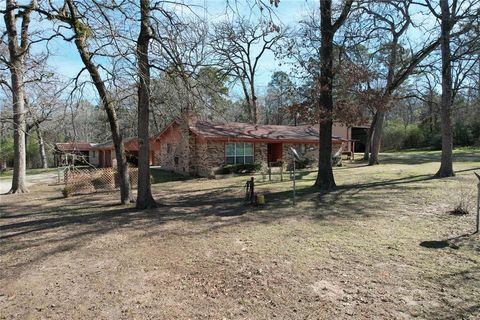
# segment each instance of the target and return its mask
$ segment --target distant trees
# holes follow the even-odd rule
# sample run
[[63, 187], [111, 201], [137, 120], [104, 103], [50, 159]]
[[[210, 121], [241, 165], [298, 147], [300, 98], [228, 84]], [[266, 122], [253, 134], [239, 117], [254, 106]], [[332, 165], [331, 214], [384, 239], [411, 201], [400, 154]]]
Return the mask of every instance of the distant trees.
[[[463, 57], [478, 53], [480, 49], [479, 40], [480, 42], [479, 28], [480, 2], [475, 0], [466, 1], [452, 0], [440, 0], [438, 5], [429, 0], [418, 3], [427, 7], [432, 15], [438, 19], [440, 27], [441, 81], [442, 90], [440, 111], [441, 116], [442, 148], [442, 152], [440, 168], [436, 174], [437, 177], [448, 177], [454, 175], [453, 164], [453, 136], [451, 119], [452, 107], [456, 92], [466, 76], [478, 62], [478, 59], [467, 60], [466, 65], [462, 63]], [[456, 80], [452, 74], [452, 70], [455, 65], [459, 68]], [[462, 37], [467, 34], [467, 39]]]
[[292, 117], [289, 117], [288, 108], [296, 102], [296, 89], [295, 85], [286, 72], [281, 71], [277, 71], [273, 73], [271, 80], [268, 84], [265, 100], [264, 115], [266, 124], [273, 124], [277, 125], [286, 124], [293, 124]]
[[267, 51], [271, 51], [279, 40], [285, 35], [285, 31], [268, 20], [260, 19], [255, 23], [246, 18], [236, 16], [230, 21], [227, 20], [214, 24], [212, 33], [210, 34], [209, 41], [215, 55], [213, 63], [219, 65], [225, 73], [239, 82], [244, 96], [251, 122], [255, 123], [259, 123], [259, 113], [256, 78], [261, 59]]
[[365, 32], [362, 35], [364, 44], [374, 55], [375, 62], [374, 66], [381, 75], [380, 81], [376, 83], [374, 89], [378, 94], [378, 103], [375, 109], [375, 114], [370, 128], [371, 138], [367, 143], [371, 147], [369, 161], [369, 165], [379, 164], [378, 156], [380, 149], [384, 123], [387, 112], [391, 109], [393, 100], [399, 88], [416, 69], [419, 64], [439, 45], [438, 37], [431, 40], [422, 40], [422, 46], [408, 40], [408, 33], [415, 24], [411, 21], [412, 1], [371, 1], [360, 5], [357, 10], [360, 14], [356, 28], [364, 28]]
[[[0, 151], [4, 162], [14, 159], [14, 176], [11, 193], [25, 192], [25, 157], [35, 151], [36, 163], [47, 166], [47, 154], [53, 140], [113, 140], [120, 180], [122, 204], [131, 201], [123, 137], [137, 135], [140, 142], [139, 166], [142, 180], [137, 199], [138, 208], [148, 207], [152, 200], [148, 180], [148, 138], [151, 130], [159, 131], [172, 119], [179, 116], [187, 122], [192, 118], [215, 121], [220, 120], [275, 124], [320, 123], [319, 169], [316, 184], [322, 191], [335, 188], [331, 159], [332, 122], [338, 120], [351, 124], [362, 122], [369, 111], [372, 115], [365, 155], [371, 165], [378, 164], [385, 122], [391, 123], [388, 140], [401, 129], [405, 138], [395, 146], [421, 146], [439, 137], [439, 126], [442, 132], [442, 162], [437, 176], [453, 176], [452, 143], [473, 143], [477, 134], [473, 105], [480, 100], [479, 25], [479, 0], [443, 0], [439, 2], [424, 0], [320, 1], [314, 13], [301, 21], [293, 34], [275, 19], [274, 9], [280, 2], [254, 2], [269, 13], [253, 12], [255, 5], [242, 11], [227, 5], [227, 18], [212, 23], [200, 16], [197, 7], [181, 2], [163, 2], [143, 0], [110, 1], [106, 0], [67, 0], [59, 2], [19, 2], [11, 0], [1, 12], [5, 21], [0, 53], [0, 85], [7, 91], [3, 98], [12, 100], [12, 113], [2, 111]], [[74, 44], [83, 65], [77, 76], [62, 88], [51, 87], [55, 72], [40, 67], [47, 60], [50, 42], [59, 39]], [[274, 52], [279, 63], [291, 65], [293, 72], [275, 71], [264, 96], [259, 95], [259, 69]], [[45, 54], [32, 53], [31, 46], [46, 39]], [[52, 27], [32, 31], [31, 17], [40, 17], [42, 26]], [[98, 104], [82, 93], [93, 88], [99, 99]], [[236, 100], [230, 95], [240, 91], [241, 98]], [[441, 81], [441, 100], [437, 93]], [[35, 75], [35, 67], [42, 71]]]
[[[84, 65], [84, 70], [88, 71], [94, 86], [97, 91], [102, 105], [107, 114], [114, 146], [120, 189], [120, 199], [122, 204], [128, 203], [132, 200], [127, 163], [123, 142], [123, 140], [118, 121], [114, 98], [108, 88], [100, 70], [107, 70], [109, 69], [93, 61], [99, 56], [106, 57], [110, 55], [104, 51], [112, 48], [112, 44], [116, 39], [112, 29], [111, 21], [106, 13], [111, 8], [107, 6], [103, 8], [100, 3], [94, 2], [80, 2], [72, 0], [66, 0], [63, 6], [52, 11], [46, 11], [48, 17], [63, 22], [74, 35], [65, 36], [74, 41], [77, 50]], [[96, 43], [97, 47], [92, 46], [92, 43]]]

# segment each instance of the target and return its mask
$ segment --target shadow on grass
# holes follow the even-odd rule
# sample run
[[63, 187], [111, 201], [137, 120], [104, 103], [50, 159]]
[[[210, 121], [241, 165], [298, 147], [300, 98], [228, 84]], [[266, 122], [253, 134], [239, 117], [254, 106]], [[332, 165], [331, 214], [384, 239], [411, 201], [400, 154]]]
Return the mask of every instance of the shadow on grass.
[[186, 175], [182, 175], [174, 172], [158, 168], [152, 168], [154, 167], [150, 168], [151, 183], [154, 184], [175, 181], [185, 181], [190, 180], [193, 178], [191, 177]]
[[[318, 220], [331, 219], [348, 219], [359, 216], [366, 218], [379, 215], [389, 210], [395, 203], [385, 202], [386, 198], [392, 197], [392, 192], [414, 190], [422, 188], [421, 182], [432, 180], [432, 175], [418, 175], [376, 182], [351, 184], [340, 186], [336, 191], [326, 194], [319, 193], [317, 188], [312, 186], [298, 188], [297, 194], [301, 209], [292, 208], [292, 189], [278, 191], [274, 190], [265, 192], [267, 204], [261, 207], [253, 207], [244, 201], [244, 191], [241, 183], [236, 187], [234, 182], [227, 186], [181, 191], [162, 188], [154, 195], [165, 203], [162, 207], [150, 210], [138, 211], [131, 206], [114, 205], [112, 193], [102, 193], [78, 196], [67, 199], [52, 197], [52, 193], [46, 195], [42, 204], [21, 203], [13, 205], [0, 204], [1, 254], [23, 249], [48, 247], [24, 264], [47, 258], [49, 255], [83, 246], [93, 237], [100, 236], [116, 230], [135, 230], [140, 232], [142, 237], [152, 237], [160, 235], [164, 237], [190, 237], [231, 226], [253, 223], [267, 224], [289, 217], [300, 216]], [[166, 223], [181, 222], [181, 228], [162, 228]], [[258, 183], [263, 189], [282, 182]], [[310, 173], [306, 172], [302, 178]]]
[[[380, 162], [384, 164], [421, 164], [433, 162], [440, 162], [441, 154], [440, 150], [433, 152], [421, 152], [415, 153], [411, 152], [399, 153], [388, 153], [380, 154]], [[454, 152], [454, 162], [480, 162], [480, 153], [473, 150], [471, 151], [460, 151]]]
[[468, 233], [458, 236], [449, 238], [442, 240], [436, 240], [422, 241], [419, 245], [422, 247], [430, 249], [440, 249], [449, 247], [450, 248], [455, 249], [459, 249], [462, 244], [465, 240], [468, 240], [478, 236], [479, 235], [475, 232], [470, 232], [472, 233]]

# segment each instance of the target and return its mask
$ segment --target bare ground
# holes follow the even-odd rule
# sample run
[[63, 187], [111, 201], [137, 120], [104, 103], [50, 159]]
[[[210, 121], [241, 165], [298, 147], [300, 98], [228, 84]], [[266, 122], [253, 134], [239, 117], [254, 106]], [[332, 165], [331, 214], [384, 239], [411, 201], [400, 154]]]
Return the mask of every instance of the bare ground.
[[30, 194], [0, 196], [0, 319], [331, 319], [480, 319], [480, 238], [472, 234], [475, 215], [454, 216], [447, 213], [463, 198], [472, 205], [476, 181], [472, 172], [480, 169], [480, 157], [477, 151], [457, 154], [457, 177], [438, 180], [430, 178], [437, 168], [438, 153], [385, 154], [385, 164], [374, 168], [357, 164], [335, 169], [339, 190], [327, 195], [320, 195], [312, 187], [314, 174], [302, 173], [298, 184], [300, 202], [294, 209], [291, 205], [291, 182], [260, 182], [258, 188], [266, 194], [267, 206], [251, 207], [242, 202], [244, 177], [216, 180], [198, 179], [158, 184], [154, 186], [155, 197], [163, 204], [157, 209], [138, 213], [132, 206], [118, 206], [115, 193], [97, 193], [62, 199], [59, 186], [34, 185]]

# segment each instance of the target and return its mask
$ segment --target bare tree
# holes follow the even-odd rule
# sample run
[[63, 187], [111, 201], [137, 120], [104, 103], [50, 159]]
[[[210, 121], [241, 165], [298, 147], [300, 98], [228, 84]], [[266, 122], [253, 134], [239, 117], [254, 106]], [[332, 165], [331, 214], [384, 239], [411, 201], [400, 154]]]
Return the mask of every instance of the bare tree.
[[439, 39], [428, 40], [422, 40], [423, 45], [419, 46], [411, 43], [407, 31], [416, 26], [411, 17], [411, 10], [412, 1], [391, 1], [377, 0], [375, 1], [368, 1], [359, 6], [357, 10], [362, 13], [356, 28], [362, 27], [367, 30], [363, 36], [367, 47], [375, 52], [377, 69], [384, 70], [382, 79], [372, 88], [378, 92], [376, 110], [369, 131], [367, 145], [370, 150], [370, 158], [367, 153], [364, 158], [369, 158], [369, 165], [379, 164], [379, 154], [385, 118], [397, 91], [410, 75], [414, 73], [418, 65], [432, 52], [439, 46]]
[[246, 103], [249, 109], [250, 120], [254, 123], [259, 123], [259, 118], [258, 101], [255, 78], [257, 74], [260, 60], [267, 51], [271, 51], [276, 44], [285, 34], [285, 30], [281, 29], [270, 21], [268, 22], [261, 18], [256, 24], [245, 18], [237, 17], [230, 21], [223, 21], [214, 25], [213, 32], [210, 36], [210, 42], [213, 49], [218, 58], [217, 63], [222, 66], [226, 73], [236, 80], [240, 82]]
[[[23, 193], [28, 192], [25, 182], [26, 174], [26, 155], [25, 148], [26, 144], [25, 135], [26, 126], [25, 89], [24, 83], [25, 67], [25, 60], [31, 43], [30, 39], [29, 30], [31, 19], [31, 15], [36, 5], [36, 1], [32, 1], [29, 5], [20, 9], [15, 0], [6, 0], [6, 10], [3, 11], [8, 42], [8, 60], [4, 60], [10, 71], [11, 77], [10, 88], [12, 95], [13, 114], [14, 150], [14, 167], [12, 181], [12, 186], [9, 193]], [[17, 29], [17, 21], [20, 19], [20, 33]]]
[[150, 161], [149, 140], [150, 100], [150, 85], [151, 81], [150, 76], [149, 47], [149, 43], [152, 37], [152, 31], [150, 23], [150, 0], [140, 0], [140, 9], [141, 13], [140, 22], [140, 32], [137, 41], [137, 49], [136, 49], [138, 73], [138, 141], [139, 145], [138, 168], [138, 191], [136, 205], [137, 209], [144, 209], [156, 206], [155, 200], [153, 198], [151, 193], [150, 174]]
[[[119, 179], [121, 204], [129, 203], [132, 199], [127, 163], [123, 141], [115, 106], [115, 99], [109, 91], [99, 69], [106, 71], [106, 68], [94, 62], [94, 58], [98, 56], [105, 57], [109, 55], [101, 51], [104, 50], [116, 41], [116, 37], [112, 34], [112, 28], [111, 21], [102, 6], [100, 2], [95, 1], [89, 2], [69, 0], [65, 0], [64, 6], [57, 8], [50, 7], [44, 10], [40, 10], [41, 13], [46, 14], [48, 18], [63, 22], [73, 32], [73, 36], [68, 37], [62, 36], [67, 40], [73, 40], [84, 66], [82, 71], [87, 70], [90, 75], [93, 84], [99, 95], [101, 103], [107, 114], [115, 150], [116, 163]], [[92, 48], [90, 44], [96, 37], [101, 38], [100, 45], [96, 48]], [[92, 21], [98, 22], [100, 24], [96, 29]], [[101, 37], [103, 30], [106, 30], [107, 34]], [[87, 15], [93, 15], [92, 19], [87, 19]]]
[[[453, 137], [451, 120], [452, 112], [452, 105], [454, 101], [456, 91], [458, 90], [464, 78], [459, 72], [455, 81], [452, 75], [452, 70], [454, 62], [458, 62], [457, 66], [467, 74], [461, 64], [461, 57], [467, 55], [476, 53], [480, 50], [478, 30], [480, 7], [480, 2], [476, 0], [461, 1], [457, 0], [440, 0], [438, 5], [431, 0], [424, 0], [426, 1], [417, 3], [428, 8], [432, 15], [434, 15], [440, 23], [441, 34], [440, 35], [441, 69], [441, 81], [442, 91], [440, 107], [441, 126], [442, 136], [442, 151], [440, 168], [435, 175], [437, 177], [449, 177], [455, 175], [453, 168]], [[451, 45], [462, 36], [467, 33], [474, 34], [467, 41], [455, 46], [455, 51]], [[472, 70], [476, 64], [472, 64], [467, 70]]]
[[334, 22], [332, 15], [332, 0], [320, 0], [320, 28], [321, 36], [320, 59], [320, 75], [319, 80], [320, 96], [318, 102], [318, 108], [321, 112], [319, 142], [319, 164], [317, 177], [315, 185], [322, 190], [328, 191], [334, 189], [336, 186], [333, 174], [332, 163], [332, 136], [333, 114], [333, 93], [332, 95], [334, 75], [333, 69], [334, 51], [334, 40], [335, 34], [344, 23], [348, 16], [354, 0], [346, 0], [341, 9], [338, 17]]

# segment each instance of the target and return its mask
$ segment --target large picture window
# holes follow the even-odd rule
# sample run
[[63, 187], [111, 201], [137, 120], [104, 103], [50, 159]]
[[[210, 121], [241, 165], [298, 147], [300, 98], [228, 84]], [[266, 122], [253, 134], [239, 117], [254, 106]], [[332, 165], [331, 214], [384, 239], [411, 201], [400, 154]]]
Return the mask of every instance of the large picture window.
[[253, 143], [236, 142], [238, 143], [226, 143], [226, 164], [253, 164], [254, 160], [253, 151], [254, 153]]

